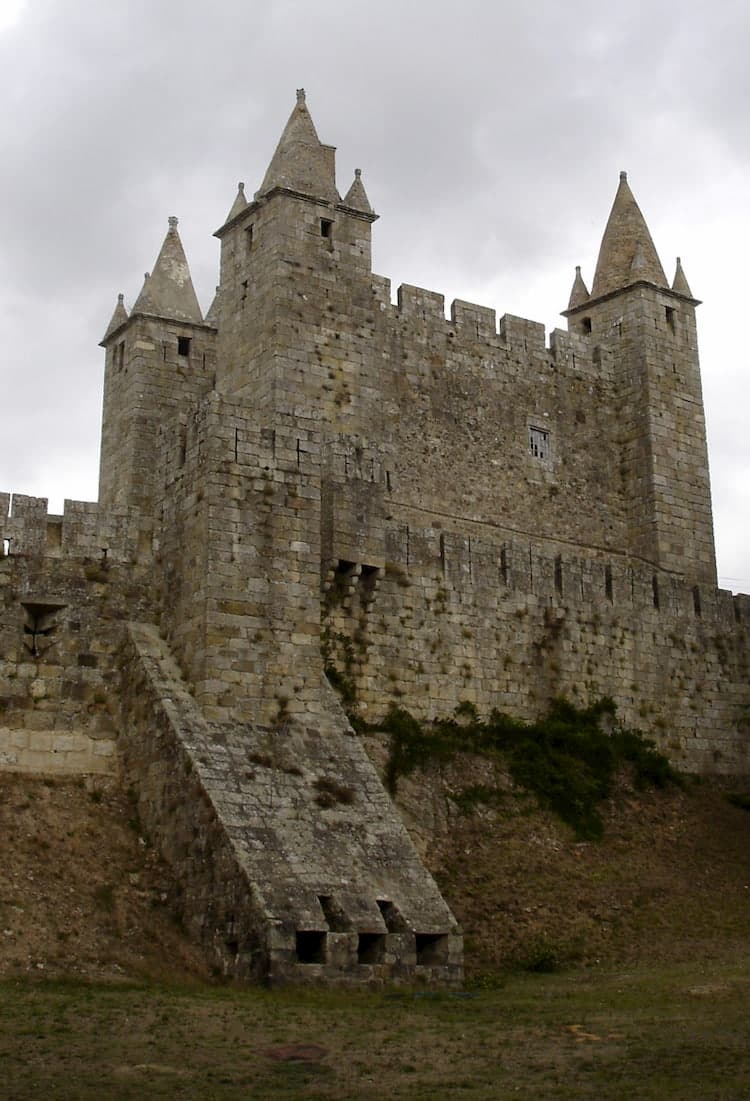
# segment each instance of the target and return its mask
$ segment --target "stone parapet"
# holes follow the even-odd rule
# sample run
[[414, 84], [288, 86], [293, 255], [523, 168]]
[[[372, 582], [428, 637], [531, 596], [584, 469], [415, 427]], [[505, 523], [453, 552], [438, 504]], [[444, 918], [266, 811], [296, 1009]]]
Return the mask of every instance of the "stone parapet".
[[135, 563], [151, 556], [151, 522], [143, 519], [136, 508], [103, 509], [97, 503], [65, 500], [63, 515], [48, 514], [48, 499], [19, 494], [1, 493], [0, 498], [0, 545], [5, 555], [42, 556], [52, 558], [89, 558], [112, 562]]

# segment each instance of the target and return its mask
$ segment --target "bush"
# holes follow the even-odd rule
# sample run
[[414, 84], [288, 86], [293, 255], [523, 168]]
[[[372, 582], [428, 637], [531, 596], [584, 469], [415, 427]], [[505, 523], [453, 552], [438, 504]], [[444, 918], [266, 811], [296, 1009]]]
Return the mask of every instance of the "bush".
[[[616, 772], [625, 765], [631, 767], [636, 787], [662, 787], [683, 782], [664, 755], [640, 732], [618, 726], [614, 701], [606, 697], [583, 709], [564, 699], [554, 700], [545, 716], [528, 724], [494, 710], [484, 723], [466, 706], [459, 707], [456, 718], [441, 719], [425, 727], [403, 708], [392, 708], [383, 721], [371, 728], [389, 733], [390, 745], [385, 780], [392, 795], [396, 791], [399, 779], [417, 769], [452, 759], [461, 751], [502, 758], [516, 784], [533, 792], [541, 805], [553, 811], [573, 828], [579, 840], [599, 839], [604, 828], [598, 805], [609, 795]], [[498, 802], [503, 793], [483, 785], [461, 792], [455, 802], [466, 812], [479, 803]]]

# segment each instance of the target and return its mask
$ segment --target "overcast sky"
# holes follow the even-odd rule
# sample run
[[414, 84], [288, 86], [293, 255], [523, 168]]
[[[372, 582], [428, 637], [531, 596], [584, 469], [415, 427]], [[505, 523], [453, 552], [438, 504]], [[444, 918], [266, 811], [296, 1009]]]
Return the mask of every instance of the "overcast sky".
[[163, 240], [169, 215], [176, 214], [204, 313], [217, 279], [218, 243], [210, 234], [224, 221], [241, 178], [250, 194], [257, 188], [301, 86], [322, 141], [337, 146], [338, 185], [343, 194], [359, 166], [371, 201], [382, 218], [374, 227], [374, 269], [394, 282], [413, 283], [454, 296], [561, 327], [576, 263], [589, 284], [620, 169], [626, 169], [670, 280], [679, 253], [694, 294], [705, 301], [698, 314], [721, 585], [750, 592], [750, 436], [746, 429], [748, 244], [750, 237], [750, 12], [747, 1], [599, 0], [382, 0], [377, 3], [277, 0], [0, 0], [0, 149], [0, 319], [3, 332], [0, 489], [49, 497], [51, 509], [61, 511], [63, 498], [96, 499], [103, 354], [98, 345], [121, 290], [130, 308]]

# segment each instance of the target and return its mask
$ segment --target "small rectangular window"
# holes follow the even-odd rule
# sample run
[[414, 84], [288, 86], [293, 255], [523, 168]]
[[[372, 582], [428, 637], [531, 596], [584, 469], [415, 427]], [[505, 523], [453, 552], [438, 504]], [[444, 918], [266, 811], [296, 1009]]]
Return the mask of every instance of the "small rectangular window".
[[675, 330], [675, 309], [671, 307], [665, 307], [665, 316], [668, 327], [673, 331]]
[[178, 336], [178, 355], [182, 357], [188, 357], [190, 352], [191, 338], [183, 336]]
[[249, 225], [245, 230], [245, 237], [246, 251], [249, 252], [251, 251], [253, 244], [253, 239], [254, 229], [253, 225]]
[[298, 962], [306, 964], [326, 963], [326, 933], [321, 931], [296, 931], [296, 951]]
[[529, 426], [529, 449], [532, 456], [542, 460], [548, 460], [550, 456], [550, 434], [548, 430], [532, 426]]
[[332, 238], [333, 221], [326, 219], [321, 219], [320, 224], [320, 228], [321, 236], [327, 239]]

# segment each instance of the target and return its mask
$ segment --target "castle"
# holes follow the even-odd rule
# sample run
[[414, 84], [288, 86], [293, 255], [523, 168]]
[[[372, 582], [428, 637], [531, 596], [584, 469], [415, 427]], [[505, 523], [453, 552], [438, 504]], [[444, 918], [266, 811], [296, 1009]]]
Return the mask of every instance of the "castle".
[[589, 291], [577, 270], [563, 330], [546, 341], [543, 325], [458, 300], [446, 320], [442, 295], [402, 285], [393, 304], [389, 281], [371, 272], [372, 210], [359, 169], [343, 199], [336, 187], [333, 148], [320, 142], [302, 91], [254, 198], [240, 189], [220, 229], [220, 282], [212, 307], [201, 314], [174, 217], [154, 267], [128, 314], [121, 295], [102, 342], [106, 354], [99, 502], [66, 502], [63, 516], [47, 515], [47, 500], [0, 493], [0, 768], [46, 772], [119, 772], [137, 794], [141, 820], [180, 880], [183, 922], [227, 975], [275, 982], [461, 981], [462, 933], [418, 854], [329, 682], [345, 683], [362, 718], [377, 719], [395, 702], [423, 719], [450, 714], [462, 702], [532, 718], [559, 694], [580, 702], [610, 694], [625, 721], [650, 732], [678, 766], [701, 772], [748, 773], [748, 598], [718, 590], [693, 295], [679, 262], [671, 286], [623, 172]]

